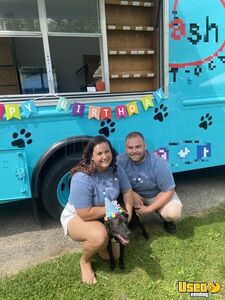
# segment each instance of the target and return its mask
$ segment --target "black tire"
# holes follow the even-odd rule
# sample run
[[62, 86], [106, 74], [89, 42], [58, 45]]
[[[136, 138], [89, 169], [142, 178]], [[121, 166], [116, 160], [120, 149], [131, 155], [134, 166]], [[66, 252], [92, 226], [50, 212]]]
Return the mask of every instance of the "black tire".
[[[81, 155], [77, 155], [75, 158], [71, 159], [63, 157], [62, 159], [56, 161], [48, 170], [44, 177], [42, 186], [41, 191], [41, 196], [43, 204], [46, 209], [50, 215], [54, 218], [59, 220], [62, 211], [68, 199], [69, 189], [70, 179], [70, 170], [81, 160]], [[65, 182], [63, 181], [65, 177]], [[67, 179], [68, 176], [68, 181]]]

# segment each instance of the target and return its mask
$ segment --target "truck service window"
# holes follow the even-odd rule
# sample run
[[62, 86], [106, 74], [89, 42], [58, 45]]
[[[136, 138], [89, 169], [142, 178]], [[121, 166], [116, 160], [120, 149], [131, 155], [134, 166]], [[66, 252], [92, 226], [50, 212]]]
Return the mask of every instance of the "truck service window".
[[131, 1], [109, 0], [66, 0], [62, 1], [48, 0], [0, 0], [0, 50], [2, 54], [0, 62], [0, 73], [1, 77], [0, 88], [0, 95], [11, 94], [18, 94], [73, 93], [98, 92], [97, 83], [100, 81], [104, 83], [99, 90], [109, 92], [139, 92], [156, 90], [159, 86], [162, 56], [160, 52], [161, 28], [157, 24], [160, 1], [152, 0]]

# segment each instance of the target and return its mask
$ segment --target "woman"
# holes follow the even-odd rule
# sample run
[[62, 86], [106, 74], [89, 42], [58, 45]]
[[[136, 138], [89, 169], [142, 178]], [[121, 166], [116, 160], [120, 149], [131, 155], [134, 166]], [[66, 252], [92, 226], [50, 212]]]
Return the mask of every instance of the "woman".
[[[95, 284], [97, 281], [91, 265], [91, 259], [94, 254], [98, 252], [103, 259], [109, 259], [107, 250], [108, 238], [108, 233], [104, 225], [98, 220], [105, 216], [105, 208], [104, 204], [105, 196], [112, 201], [116, 199], [121, 191], [123, 194], [123, 198], [128, 215], [128, 223], [132, 217], [133, 201], [133, 197], [131, 187], [128, 179], [122, 168], [116, 166], [115, 154], [109, 141], [103, 136], [97, 136], [89, 142], [84, 151], [83, 158], [79, 164], [71, 170], [73, 175], [71, 182], [70, 191], [68, 202], [61, 215], [61, 222], [64, 228], [65, 234], [67, 234], [74, 240], [83, 242], [83, 252], [80, 259], [81, 277], [82, 281], [88, 284]], [[119, 247], [116, 242], [113, 249], [114, 257], [119, 257]]]

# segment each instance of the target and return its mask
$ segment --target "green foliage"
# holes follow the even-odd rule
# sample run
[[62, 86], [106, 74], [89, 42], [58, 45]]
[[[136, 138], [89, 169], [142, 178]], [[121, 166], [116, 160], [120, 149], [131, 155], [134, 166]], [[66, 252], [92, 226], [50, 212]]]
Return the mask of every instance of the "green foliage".
[[[122, 300], [133, 299], [150, 299], [155, 300], [191, 299], [189, 294], [179, 294], [177, 287], [179, 280], [188, 281], [211, 282], [215, 280], [223, 285], [225, 281], [225, 256], [223, 255], [225, 247], [225, 208], [221, 207], [202, 214], [196, 214], [185, 219], [179, 223], [177, 227], [178, 231], [176, 235], [170, 235], [164, 232], [163, 228], [157, 224], [149, 224], [150, 241], [146, 241], [138, 230], [132, 234], [130, 243], [125, 252], [126, 271], [121, 272], [117, 266], [116, 271], [110, 272], [108, 264], [97, 257], [94, 260], [94, 267], [96, 271], [98, 282], [96, 286], [89, 286], [81, 283], [80, 279], [79, 260], [80, 254], [69, 254], [19, 273], [15, 276], [3, 279], [0, 283], [0, 299], [39, 299], [108, 299]], [[210, 299], [225, 299], [225, 293], [223, 289], [217, 294], [210, 295]]]

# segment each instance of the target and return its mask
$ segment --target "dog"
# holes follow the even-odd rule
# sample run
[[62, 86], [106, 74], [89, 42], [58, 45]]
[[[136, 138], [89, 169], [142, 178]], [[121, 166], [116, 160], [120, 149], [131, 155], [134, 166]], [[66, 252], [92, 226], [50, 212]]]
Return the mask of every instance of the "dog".
[[149, 239], [149, 235], [146, 230], [143, 224], [135, 211], [135, 209], [133, 209], [132, 218], [132, 219], [129, 225], [129, 229], [132, 225], [133, 223], [134, 227], [138, 227], [140, 228], [145, 239], [147, 240]]
[[109, 241], [107, 247], [108, 252], [109, 254], [110, 262], [109, 266], [111, 271], [115, 270], [116, 264], [115, 259], [112, 252], [112, 243], [115, 242], [119, 242], [120, 246], [119, 266], [121, 270], [125, 269], [124, 258], [124, 250], [126, 245], [128, 245], [129, 241], [129, 235], [131, 231], [129, 230], [128, 225], [128, 215], [126, 211], [124, 210], [122, 214], [118, 215], [117, 217], [104, 222], [109, 234]]
[[[124, 270], [125, 268], [124, 257], [124, 253], [125, 247], [129, 242], [129, 235], [131, 232], [129, 228], [128, 220], [128, 216], [127, 212], [123, 209], [123, 213], [118, 216], [117, 217], [104, 222], [109, 234], [109, 240], [107, 248], [109, 255], [110, 261], [109, 266], [111, 271], [115, 270], [116, 264], [115, 259], [112, 252], [112, 242], [119, 242], [120, 244], [119, 269]], [[133, 224], [139, 227], [142, 231], [143, 235], [146, 240], [150, 238], [144, 226], [141, 222], [135, 211], [133, 209], [132, 220]]]

